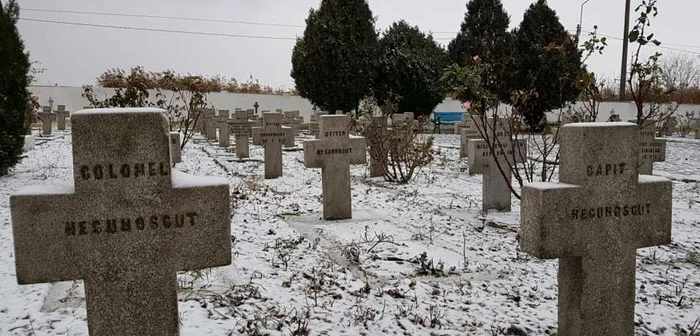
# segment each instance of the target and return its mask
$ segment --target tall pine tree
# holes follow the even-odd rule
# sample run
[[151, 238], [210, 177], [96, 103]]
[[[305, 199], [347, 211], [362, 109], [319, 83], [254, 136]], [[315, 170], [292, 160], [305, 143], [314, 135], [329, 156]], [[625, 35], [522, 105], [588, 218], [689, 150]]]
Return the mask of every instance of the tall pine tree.
[[573, 36], [569, 35], [564, 27], [560, 22], [556, 12], [548, 6], [546, 0], [539, 0], [528, 8], [516, 34], [516, 59], [517, 64], [516, 85], [520, 92], [530, 93], [520, 107], [531, 130], [539, 130], [544, 126], [542, 122], [545, 112], [560, 108], [576, 100], [580, 92], [576, 85], [577, 77], [581, 70], [581, 56]]
[[429, 115], [437, 105], [443, 101], [445, 97], [444, 85], [441, 80], [442, 73], [448, 61], [446, 52], [431, 36], [421, 32], [417, 26], [411, 26], [402, 20], [391, 25], [379, 42], [379, 63], [375, 82], [374, 95], [381, 105], [391, 93], [401, 97], [398, 104], [398, 112], [414, 112], [418, 115]]
[[360, 100], [371, 93], [371, 87], [375, 72], [378, 40], [372, 13], [365, 0], [322, 0], [318, 10], [311, 10], [306, 21], [306, 28], [302, 37], [298, 38], [292, 54], [292, 67], [291, 76], [295, 81], [296, 88], [302, 97], [309, 99], [312, 103], [322, 109], [333, 113], [337, 110], [349, 111], [358, 108]]
[[[513, 36], [508, 30], [510, 18], [504, 9], [501, 0], [471, 0], [466, 4], [467, 9], [459, 34], [448, 44], [448, 49], [451, 60], [461, 66], [466, 66], [478, 61], [483, 65], [482, 86], [489, 92], [496, 95], [503, 102], [510, 102], [512, 80], [511, 76], [514, 70], [514, 55]], [[488, 107], [485, 101], [480, 106]]]
[[29, 106], [28, 102], [29, 94], [27, 88], [29, 83], [28, 74], [31, 66], [28, 54], [24, 52], [24, 45], [16, 26], [19, 15], [19, 5], [15, 0], [11, 0], [5, 4], [0, 0], [0, 176], [7, 174], [10, 168], [19, 162], [24, 143], [24, 123]]

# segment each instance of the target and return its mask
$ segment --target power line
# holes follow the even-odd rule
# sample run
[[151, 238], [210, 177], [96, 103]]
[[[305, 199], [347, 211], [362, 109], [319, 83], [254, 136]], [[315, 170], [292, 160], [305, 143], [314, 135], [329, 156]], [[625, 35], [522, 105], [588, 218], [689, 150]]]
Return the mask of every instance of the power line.
[[239, 38], [261, 39], [280, 40], [291, 40], [295, 42], [296, 38], [290, 37], [280, 37], [256, 35], [250, 35], [232, 34], [208, 32], [202, 32], [179, 30], [162, 29], [139, 27], [123, 26], [100, 24], [83, 23], [49, 20], [26, 18], [20, 18], [20, 20], [36, 22], [59, 24], [78, 26], [97, 27], [104, 28], [121, 29], [139, 31], [161, 32], [168, 33], [175, 33], [193, 35], [228, 37]]
[[21, 11], [47, 12], [56, 13], [76, 14], [87, 15], [118, 16], [116, 17], [131, 17], [157, 19], [176, 20], [197, 21], [206, 22], [223, 23], [249, 25], [269, 26], [295, 28], [303, 28], [306, 26], [300, 25], [284, 24], [257, 22], [239, 21], [219, 19], [196, 18], [190, 17], [180, 17], [156, 15], [134, 14], [100, 12], [80, 11], [58, 10], [46, 9], [22, 8]]

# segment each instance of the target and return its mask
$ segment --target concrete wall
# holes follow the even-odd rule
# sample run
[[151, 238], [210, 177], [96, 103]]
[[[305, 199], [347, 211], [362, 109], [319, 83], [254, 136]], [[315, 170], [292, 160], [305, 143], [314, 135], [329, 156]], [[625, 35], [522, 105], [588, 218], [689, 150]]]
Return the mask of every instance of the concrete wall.
[[[305, 121], [308, 121], [312, 113], [313, 105], [307, 100], [298, 96], [245, 94], [222, 92], [209, 94], [209, 103], [218, 109], [227, 109], [232, 110], [236, 108], [251, 109], [256, 101], [260, 106], [258, 111], [279, 109], [288, 110], [299, 110]], [[54, 99], [54, 110], [56, 105], [66, 105], [67, 111], [77, 111], [88, 105], [87, 100], [81, 96], [83, 88], [77, 87], [53, 86], [30, 86], [29, 90], [39, 97], [39, 101], [42, 106], [48, 106], [49, 97]], [[610, 111], [614, 109], [615, 113], [619, 114], [622, 120], [635, 118], [636, 110], [632, 102], [607, 102], [601, 104], [598, 121], [606, 121], [610, 115]], [[435, 111], [450, 112], [458, 112], [462, 111], [460, 102], [448, 98], [436, 107]], [[700, 105], [682, 105], [676, 113], [683, 116], [688, 112], [693, 112], [696, 118], [700, 118]], [[101, 99], [113, 95], [114, 89], [95, 88]], [[548, 120], [553, 121], [558, 119], [560, 112], [567, 112], [567, 108], [548, 113]], [[503, 104], [499, 108], [499, 113], [505, 113], [510, 111], [510, 106]], [[573, 110], [582, 104], [578, 103], [573, 106]], [[151, 97], [155, 98], [155, 92], [151, 90]]]

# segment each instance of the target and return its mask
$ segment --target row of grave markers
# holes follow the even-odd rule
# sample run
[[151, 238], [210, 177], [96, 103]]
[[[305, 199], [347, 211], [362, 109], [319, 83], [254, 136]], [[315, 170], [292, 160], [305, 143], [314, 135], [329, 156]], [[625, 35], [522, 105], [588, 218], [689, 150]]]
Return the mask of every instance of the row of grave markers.
[[[177, 335], [178, 327], [176, 272], [231, 264], [229, 185], [226, 179], [191, 177], [172, 169], [171, 135], [162, 109], [111, 109], [76, 112], [73, 117], [73, 161], [74, 187], [30, 188], [21, 190], [10, 197], [17, 281], [21, 284], [29, 284], [84, 279], [90, 335]], [[636, 248], [671, 243], [671, 181], [638, 173], [639, 147], [628, 144], [641, 141], [637, 125], [628, 123], [586, 123], [561, 127], [560, 183], [533, 183], [523, 187], [521, 211], [521, 248], [540, 259], [559, 258], [559, 335], [633, 335]], [[345, 217], [350, 213], [349, 190], [349, 164], [364, 162], [364, 138], [349, 136], [346, 117], [336, 115], [319, 117], [319, 139], [305, 141], [305, 166], [322, 169], [324, 206], [337, 208], [326, 218]], [[264, 113], [261, 137], [266, 148], [280, 148], [287, 136], [281, 131], [280, 114]], [[476, 140], [468, 151], [470, 159], [484, 156]], [[498, 139], [499, 129], [486, 130]]]

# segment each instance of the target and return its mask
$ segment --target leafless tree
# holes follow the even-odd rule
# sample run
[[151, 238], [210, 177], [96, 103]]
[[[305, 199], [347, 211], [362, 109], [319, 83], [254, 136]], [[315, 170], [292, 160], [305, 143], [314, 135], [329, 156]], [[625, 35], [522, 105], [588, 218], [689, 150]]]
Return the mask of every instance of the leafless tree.
[[700, 56], [687, 53], [676, 53], [665, 57], [661, 64], [661, 68], [660, 83], [668, 90], [685, 90], [692, 87], [696, 87], [700, 86]]

